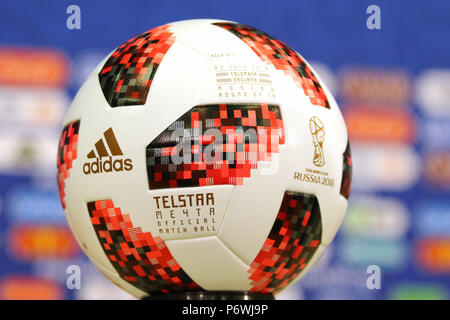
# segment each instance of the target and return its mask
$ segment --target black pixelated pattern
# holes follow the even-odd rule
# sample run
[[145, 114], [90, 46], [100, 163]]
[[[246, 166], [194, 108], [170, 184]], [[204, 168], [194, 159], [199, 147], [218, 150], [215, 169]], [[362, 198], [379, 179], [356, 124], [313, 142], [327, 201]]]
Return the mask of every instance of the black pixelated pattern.
[[[179, 118], [147, 146], [147, 170], [150, 189], [174, 188], [229, 184], [236, 185], [242, 185], [245, 178], [250, 177], [252, 169], [256, 169], [259, 161], [271, 161], [273, 153], [279, 153], [279, 144], [284, 144], [284, 129], [279, 107], [275, 105], [259, 104], [221, 104], [196, 106]], [[208, 147], [215, 147], [214, 152], [208, 153]], [[177, 164], [175, 157], [181, 160]]]
[[174, 41], [174, 36], [168, 29], [168, 25], [164, 25], [150, 30], [142, 34], [131, 39], [119, 47], [108, 59], [99, 74], [99, 80], [105, 98], [111, 107], [115, 107], [135, 105], [142, 105], [146, 102], [147, 95], [156, 72], [164, 56]]
[[80, 124], [80, 120], [76, 120], [71, 122], [65, 126], [61, 134], [58, 147], [57, 160], [57, 180], [59, 195], [62, 207], [65, 209], [66, 206], [65, 201], [65, 180], [70, 177], [70, 171], [73, 166], [73, 161], [77, 158], [78, 152], [78, 139]]
[[121, 209], [115, 206], [111, 199], [87, 202], [90, 219], [101, 246], [113, 266], [121, 278], [141, 290], [150, 294], [202, 290], [183, 270], [173, 257], [165, 243], [159, 236], [154, 237], [150, 232], [143, 232], [140, 227], [134, 227], [129, 215], [122, 213]]
[[213, 23], [213, 24], [226, 30], [238, 37], [252, 49], [259, 57], [262, 61], [270, 63], [278, 70], [282, 70], [287, 75], [293, 78], [298, 87], [302, 88], [305, 94], [310, 100], [313, 105], [324, 107], [329, 109], [330, 105], [325, 93], [317, 78], [301, 56], [284, 43], [261, 31], [245, 25], [235, 23], [223, 22]]
[[348, 141], [346, 149], [343, 155], [343, 168], [341, 184], [340, 193], [342, 195], [346, 198], [348, 198], [350, 194], [351, 189], [352, 177], [352, 164], [351, 151], [349, 142]]
[[275, 294], [284, 288], [299, 275], [306, 266], [314, 254], [321, 243], [322, 231], [321, 213], [317, 198], [314, 195], [294, 192], [285, 192], [277, 217], [267, 238], [260, 251], [250, 266], [249, 270], [252, 287], [250, 291], [268, 294]]

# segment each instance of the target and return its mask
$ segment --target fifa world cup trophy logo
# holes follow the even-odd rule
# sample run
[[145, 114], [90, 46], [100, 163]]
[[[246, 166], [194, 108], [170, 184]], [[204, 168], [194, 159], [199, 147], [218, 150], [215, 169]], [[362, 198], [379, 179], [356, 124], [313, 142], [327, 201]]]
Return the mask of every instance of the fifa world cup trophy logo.
[[323, 150], [323, 145], [325, 134], [324, 126], [321, 120], [318, 117], [314, 116], [309, 120], [310, 131], [313, 139], [313, 143], [315, 148], [313, 162], [315, 166], [321, 167], [325, 164], [325, 160]]

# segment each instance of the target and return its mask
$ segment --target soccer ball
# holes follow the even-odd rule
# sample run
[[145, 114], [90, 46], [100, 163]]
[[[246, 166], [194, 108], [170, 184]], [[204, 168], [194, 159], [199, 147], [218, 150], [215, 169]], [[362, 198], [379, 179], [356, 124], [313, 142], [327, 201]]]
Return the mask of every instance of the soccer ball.
[[346, 127], [338, 106], [329, 91], [306, 61], [287, 45], [263, 32], [241, 24], [220, 20], [190, 20], [172, 23], [152, 29], [123, 43], [99, 64], [80, 89], [66, 115], [59, 145], [57, 161], [59, 194], [71, 229], [83, 250], [103, 274], [123, 289], [140, 298], [150, 295], [191, 291], [245, 291], [263, 294], [276, 294], [306, 274], [319, 258], [335, 235], [345, 214], [351, 181], [351, 158]]

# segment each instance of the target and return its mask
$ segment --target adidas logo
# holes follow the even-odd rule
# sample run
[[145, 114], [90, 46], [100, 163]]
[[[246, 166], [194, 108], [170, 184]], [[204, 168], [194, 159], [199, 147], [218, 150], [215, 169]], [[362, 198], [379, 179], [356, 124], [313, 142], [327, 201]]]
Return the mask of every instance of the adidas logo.
[[83, 167], [83, 171], [85, 175], [92, 174], [103, 173], [116, 171], [117, 172], [133, 170], [132, 160], [128, 158], [123, 159], [123, 153], [112, 129], [110, 128], [105, 131], [102, 138], [95, 143], [95, 148], [90, 151], [87, 155], [87, 159], [96, 159], [93, 161], [84, 163]]

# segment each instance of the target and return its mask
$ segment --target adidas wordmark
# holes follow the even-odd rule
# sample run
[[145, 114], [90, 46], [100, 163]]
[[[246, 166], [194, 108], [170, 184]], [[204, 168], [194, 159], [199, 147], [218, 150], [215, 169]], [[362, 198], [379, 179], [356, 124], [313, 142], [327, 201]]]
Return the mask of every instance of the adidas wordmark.
[[[128, 158], [123, 159], [123, 153], [112, 129], [110, 128], [103, 133], [104, 137], [98, 140], [95, 144], [95, 148], [90, 151], [87, 156], [88, 159], [96, 159], [93, 161], [84, 163], [83, 167], [83, 171], [85, 175], [91, 174], [104, 173], [116, 171], [117, 172], [133, 170], [132, 160]], [[104, 142], [105, 139], [106, 145]]]

